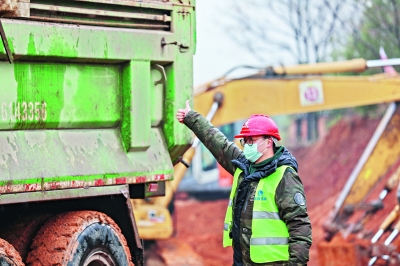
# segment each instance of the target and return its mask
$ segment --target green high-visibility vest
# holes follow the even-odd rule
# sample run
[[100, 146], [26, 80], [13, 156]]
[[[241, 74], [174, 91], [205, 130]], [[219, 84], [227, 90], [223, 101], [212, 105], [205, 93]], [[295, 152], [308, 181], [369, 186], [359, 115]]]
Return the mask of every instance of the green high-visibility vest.
[[[250, 257], [253, 262], [258, 263], [262, 263], [278, 261], [289, 261], [288, 245], [289, 233], [286, 225], [279, 216], [278, 208], [275, 202], [275, 192], [278, 185], [282, 178], [285, 171], [288, 166], [280, 166], [274, 173], [267, 177], [260, 180], [257, 186], [254, 200], [252, 224], [252, 235], [250, 241]], [[229, 236], [232, 227], [233, 201], [235, 194], [239, 177], [242, 170], [236, 169], [235, 173], [224, 223], [223, 242], [223, 247], [232, 246], [232, 240]]]

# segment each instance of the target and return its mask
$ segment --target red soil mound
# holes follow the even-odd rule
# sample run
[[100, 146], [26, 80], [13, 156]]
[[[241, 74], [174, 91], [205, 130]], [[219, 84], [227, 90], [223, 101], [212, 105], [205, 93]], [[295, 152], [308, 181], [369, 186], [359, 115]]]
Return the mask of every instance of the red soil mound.
[[317, 207], [326, 200], [339, 192], [342, 188], [365, 148], [380, 120], [378, 119], [370, 119], [358, 117], [346, 118], [339, 121], [329, 132], [325, 137], [310, 147], [290, 150], [296, 158], [299, 164], [299, 174], [304, 184], [307, 200], [308, 208], [311, 209]]

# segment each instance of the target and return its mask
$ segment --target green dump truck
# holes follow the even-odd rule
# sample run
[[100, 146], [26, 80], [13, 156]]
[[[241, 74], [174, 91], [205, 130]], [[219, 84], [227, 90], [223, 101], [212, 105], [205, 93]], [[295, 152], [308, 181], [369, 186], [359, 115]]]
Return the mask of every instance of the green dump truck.
[[139, 238], [130, 200], [164, 195], [165, 182], [173, 178], [173, 165], [189, 146], [192, 135], [174, 119], [176, 110], [185, 104], [185, 100], [193, 98], [192, 62], [195, 46], [195, 0], [79, 0], [61, 1], [39, 0], [0, 0], [0, 110], [0, 265], [144, 265], [143, 241]]

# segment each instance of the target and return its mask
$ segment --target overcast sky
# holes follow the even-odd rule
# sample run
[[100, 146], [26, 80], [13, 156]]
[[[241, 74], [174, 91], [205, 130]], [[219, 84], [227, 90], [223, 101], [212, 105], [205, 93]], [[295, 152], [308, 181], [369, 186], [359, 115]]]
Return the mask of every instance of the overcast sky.
[[224, 12], [224, 8], [229, 8], [230, 4], [230, 0], [196, 0], [197, 32], [197, 49], [194, 58], [194, 87], [220, 77], [233, 67], [240, 65], [251, 65], [260, 66], [256, 59], [244, 49], [240, 49], [224, 31], [222, 26], [220, 26], [224, 18], [221, 14]]

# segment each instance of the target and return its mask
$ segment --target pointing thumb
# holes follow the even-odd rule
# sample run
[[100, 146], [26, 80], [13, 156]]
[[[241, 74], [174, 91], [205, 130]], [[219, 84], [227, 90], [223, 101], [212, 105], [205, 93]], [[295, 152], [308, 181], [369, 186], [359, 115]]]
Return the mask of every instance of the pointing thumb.
[[189, 111], [191, 110], [189, 103], [189, 100], [187, 100], [186, 103], [186, 110]]

